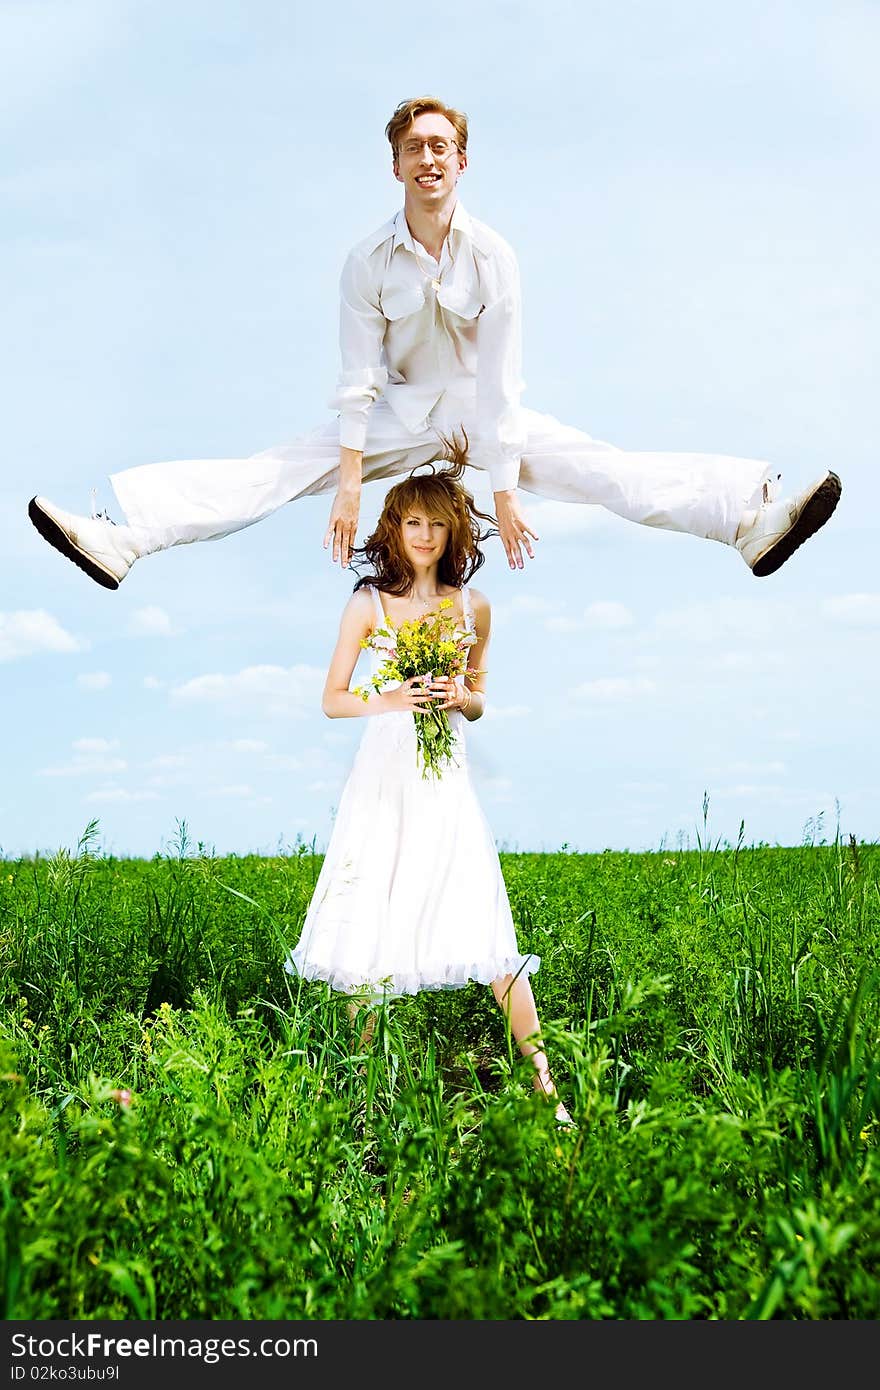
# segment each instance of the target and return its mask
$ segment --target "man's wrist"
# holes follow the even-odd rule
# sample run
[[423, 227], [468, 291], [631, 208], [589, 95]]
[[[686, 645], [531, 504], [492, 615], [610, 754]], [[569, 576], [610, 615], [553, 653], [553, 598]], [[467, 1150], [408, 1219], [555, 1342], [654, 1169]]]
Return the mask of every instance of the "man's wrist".
[[362, 482], [362, 464], [363, 456], [362, 452], [342, 446], [340, 452], [338, 491], [350, 496], [355, 496], [360, 494]]

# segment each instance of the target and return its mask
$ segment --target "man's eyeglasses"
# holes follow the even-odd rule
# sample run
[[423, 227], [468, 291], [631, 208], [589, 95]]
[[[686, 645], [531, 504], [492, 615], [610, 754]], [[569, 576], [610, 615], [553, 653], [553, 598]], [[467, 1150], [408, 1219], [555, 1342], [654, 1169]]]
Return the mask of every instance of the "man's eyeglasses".
[[441, 137], [425, 140], [410, 139], [402, 142], [399, 147], [400, 153], [408, 157], [420, 156], [423, 148], [427, 145], [434, 157], [441, 160], [447, 157], [458, 148], [456, 143]]

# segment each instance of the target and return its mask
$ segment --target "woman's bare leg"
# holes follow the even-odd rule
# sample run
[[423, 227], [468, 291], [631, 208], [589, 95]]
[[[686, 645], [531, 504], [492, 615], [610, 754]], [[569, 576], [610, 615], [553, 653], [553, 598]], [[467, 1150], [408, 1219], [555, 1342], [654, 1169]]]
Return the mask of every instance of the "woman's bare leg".
[[[372, 1039], [376, 1022], [376, 1014], [375, 1010], [369, 1010], [367, 1016], [366, 1021], [359, 1038], [359, 1046], [362, 1050], [368, 1046]], [[359, 1011], [366, 1006], [362, 1000], [355, 998], [348, 1000], [347, 1011], [350, 1022], [354, 1027]]]
[[[535, 1070], [534, 1089], [550, 1097], [558, 1099], [558, 1094], [550, 1073], [548, 1060], [540, 1044], [540, 1025], [531, 984], [528, 975], [508, 975], [495, 980], [491, 986], [496, 1000], [510, 1023], [511, 1031], [519, 1046], [522, 1054], [530, 1059]], [[572, 1123], [571, 1118], [560, 1100], [556, 1108], [556, 1118], [563, 1123]]]

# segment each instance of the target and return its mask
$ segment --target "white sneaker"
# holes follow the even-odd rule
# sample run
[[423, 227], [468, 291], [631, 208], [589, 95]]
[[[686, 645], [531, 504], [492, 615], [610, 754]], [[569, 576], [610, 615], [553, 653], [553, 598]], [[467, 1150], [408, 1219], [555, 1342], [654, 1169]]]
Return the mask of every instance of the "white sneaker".
[[752, 514], [747, 514], [738, 531], [735, 546], [756, 577], [764, 577], [778, 570], [797, 548], [823, 525], [833, 513], [841, 494], [841, 481], [834, 472], [829, 471], [799, 494], [789, 498], [773, 500], [765, 483], [765, 502]]
[[107, 515], [87, 517], [65, 512], [44, 498], [36, 496], [29, 502], [28, 513], [34, 526], [46, 541], [74, 563], [99, 584], [109, 589], [117, 589], [139, 554], [129, 527], [116, 525]]

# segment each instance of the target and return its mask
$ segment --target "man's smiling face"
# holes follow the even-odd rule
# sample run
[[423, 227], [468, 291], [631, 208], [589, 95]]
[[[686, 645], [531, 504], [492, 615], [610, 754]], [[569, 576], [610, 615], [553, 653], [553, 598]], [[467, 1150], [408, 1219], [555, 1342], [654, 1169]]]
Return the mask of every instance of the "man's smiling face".
[[418, 115], [400, 138], [393, 166], [395, 177], [404, 184], [407, 199], [414, 207], [427, 211], [438, 207], [453, 194], [459, 176], [467, 164], [467, 157], [458, 150], [455, 128], [447, 118], [440, 113], [429, 112]]

